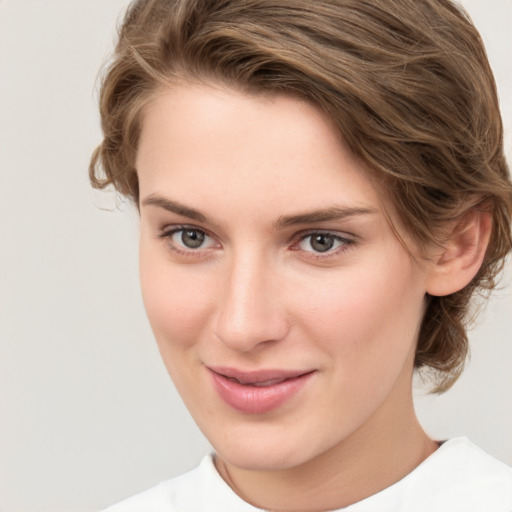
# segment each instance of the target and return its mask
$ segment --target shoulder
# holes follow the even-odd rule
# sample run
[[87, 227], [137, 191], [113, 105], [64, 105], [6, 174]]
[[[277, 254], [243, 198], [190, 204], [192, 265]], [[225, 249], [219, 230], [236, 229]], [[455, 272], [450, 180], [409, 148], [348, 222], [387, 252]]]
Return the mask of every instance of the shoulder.
[[[485, 452], [466, 438], [457, 438], [446, 442], [428, 459], [409, 475], [409, 485], [411, 493], [411, 499], [416, 502], [415, 508], [422, 510], [443, 510], [468, 512], [485, 510], [491, 512], [512, 511], [512, 468]], [[416, 499], [422, 495], [426, 508]]]
[[427, 466], [430, 471], [440, 471], [445, 474], [447, 471], [451, 478], [460, 481], [466, 481], [475, 479], [488, 478], [496, 479], [507, 484], [512, 483], [512, 468], [501, 461], [493, 457], [464, 437], [460, 437], [445, 442], [431, 458], [426, 460], [430, 462]]
[[349, 512], [429, 512], [512, 512], [512, 468], [489, 455], [465, 438], [455, 438], [444, 443], [437, 451], [401, 480], [376, 494], [344, 509]]
[[192, 470], [179, 476], [163, 482], [154, 487], [133, 496], [109, 507], [101, 512], [195, 512], [199, 511], [206, 512], [253, 512], [258, 510], [242, 501], [221, 478], [216, 469], [213, 462], [213, 458], [210, 454], [202, 460], [199, 466]]

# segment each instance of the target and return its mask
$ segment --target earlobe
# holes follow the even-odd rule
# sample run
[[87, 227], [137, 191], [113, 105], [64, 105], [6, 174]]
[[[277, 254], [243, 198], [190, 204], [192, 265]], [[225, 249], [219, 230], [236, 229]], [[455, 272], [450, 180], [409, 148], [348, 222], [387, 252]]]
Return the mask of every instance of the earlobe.
[[427, 293], [434, 296], [444, 296], [458, 291], [465, 287], [473, 278], [481, 267], [489, 242], [492, 226], [492, 218], [490, 212], [482, 210], [473, 209], [468, 211], [456, 225], [441, 253], [433, 256], [427, 277]]

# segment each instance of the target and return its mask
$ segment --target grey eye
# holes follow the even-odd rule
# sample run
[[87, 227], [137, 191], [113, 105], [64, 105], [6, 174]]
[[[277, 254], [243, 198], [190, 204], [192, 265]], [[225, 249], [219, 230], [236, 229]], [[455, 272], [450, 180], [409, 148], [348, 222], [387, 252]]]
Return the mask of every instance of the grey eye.
[[205, 240], [205, 233], [201, 231], [193, 229], [182, 229], [181, 232], [181, 242], [185, 247], [190, 249], [194, 249], [198, 248], [202, 246]]
[[187, 253], [189, 256], [202, 254], [205, 251], [221, 247], [213, 237], [208, 234], [203, 230], [199, 228], [183, 226], [174, 228], [174, 230], [171, 225], [167, 230], [165, 230], [158, 236], [162, 239], [167, 240], [170, 248], [181, 254]]
[[311, 253], [322, 253], [333, 252], [345, 246], [349, 246], [353, 243], [352, 240], [333, 233], [325, 232], [314, 232], [305, 236], [300, 240], [299, 245], [300, 250]]
[[316, 234], [310, 235], [310, 245], [313, 250], [317, 252], [325, 252], [333, 248], [335, 241], [335, 237], [329, 234], [320, 233]]

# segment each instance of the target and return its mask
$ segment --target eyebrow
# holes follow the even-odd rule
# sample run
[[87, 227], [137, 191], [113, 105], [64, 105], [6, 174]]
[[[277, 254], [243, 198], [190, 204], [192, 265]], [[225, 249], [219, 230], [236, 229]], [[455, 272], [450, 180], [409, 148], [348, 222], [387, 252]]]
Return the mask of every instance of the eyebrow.
[[151, 195], [142, 201], [142, 206], [156, 206], [164, 209], [170, 212], [201, 222], [206, 223], [208, 222], [213, 224], [212, 219], [206, 215], [195, 209], [182, 204], [182, 203], [159, 196], [155, 195]]
[[361, 207], [348, 207], [339, 205], [328, 207], [329, 208], [287, 216], [282, 216], [275, 222], [274, 227], [278, 229], [301, 224], [309, 224], [343, 219], [356, 216], [374, 214], [378, 212], [377, 208]]
[[[293, 215], [280, 216], [274, 224], [274, 228], [278, 230], [295, 225], [308, 224], [344, 219], [350, 217], [373, 214], [378, 212], [377, 208], [363, 207], [349, 207], [340, 205], [336, 205], [327, 208]], [[173, 200], [156, 195], [151, 195], [142, 201], [142, 206], [156, 206], [164, 209], [170, 212], [204, 223], [216, 224], [214, 220], [200, 211]]]

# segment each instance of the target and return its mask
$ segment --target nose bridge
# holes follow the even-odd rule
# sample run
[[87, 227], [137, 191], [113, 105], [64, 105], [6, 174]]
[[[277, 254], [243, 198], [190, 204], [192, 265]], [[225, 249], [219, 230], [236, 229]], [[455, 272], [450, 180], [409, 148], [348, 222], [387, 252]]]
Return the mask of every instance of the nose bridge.
[[287, 321], [280, 300], [280, 296], [277, 289], [276, 274], [277, 270], [271, 260], [265, 256], [261, 251], [248, 248], [232, 255], [223, 285], [218, 306], [216, 333], [221, 340], [232, 349], [244, 352], [250, 351], [260, 344], [281, 339], [287, 333]]

